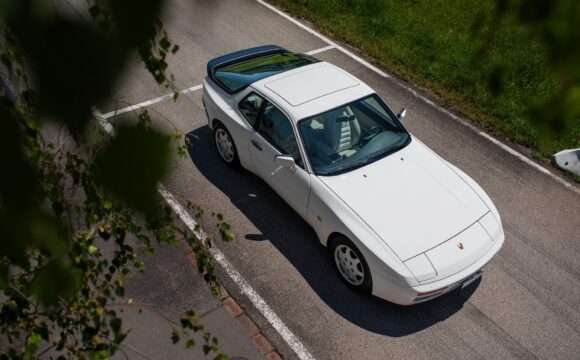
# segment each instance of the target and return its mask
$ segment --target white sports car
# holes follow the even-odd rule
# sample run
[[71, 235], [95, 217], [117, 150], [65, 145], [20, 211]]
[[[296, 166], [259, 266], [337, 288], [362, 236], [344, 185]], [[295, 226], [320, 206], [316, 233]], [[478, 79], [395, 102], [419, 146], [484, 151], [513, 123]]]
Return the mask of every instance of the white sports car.
[[481, 268], [500, 250], [505, 238], [499, 214], [489, 197], [470, 177], [440, 157], [408, 132], [401, 123], [405, 110], [395, 115], [378, 95], [365, 83], [334, 65], [272, 45], [239, 51], [210, 60], [207, 67], [208, 75], [203, 82], [203, 102], [219, 156], [228, 165], [240, 165], [264, 179], [289, 205], [313, 227], [323, 245], [328, 247], [337, 272], [347, 285], [399, 304], [409, 305], [426, 301], [473, 282], [481, 275]]

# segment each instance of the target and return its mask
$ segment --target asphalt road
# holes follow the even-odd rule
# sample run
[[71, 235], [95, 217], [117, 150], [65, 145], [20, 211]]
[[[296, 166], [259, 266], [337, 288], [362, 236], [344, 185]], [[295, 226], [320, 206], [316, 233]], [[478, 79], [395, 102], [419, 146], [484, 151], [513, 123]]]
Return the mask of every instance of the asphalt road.
[[[522, 358], [579, 359], [580, 348], [580, 192], [571, 190], [508, 153], [440, 110], [413, 95], [401, 81], [382, 77], [338, 50], [330, 49], [315, 56], [344, 68], [372, 86], [396, 112], [401, 106], [408, 109], [405, 125], [414, 135], [440, 155], [472, 176], [489, 194], [501, 214], [506, 234], [505, 246], [485, 269], [482, 281], [462, 291], [449, 294], [429, 303], [411, 307], [401, 307], [373, 297], [353, 292], [342, 284], [332, 268], [326, 249], [320, 246], [312, 229], [262, 181], [246, 171], [226, 168], [219, 160], [214, 149], [201, 102], [201, 91], [184, 94], [176, 101], [162, 101], [148, 107], [160, 127], [179, 130], [190, 142], [188, 158], [175, 158], [164, 185], [181, 201], [192, 200], [206, 209], [206, 213], [221, 212], [238, 234], [233, 244], [218, 243], [218, 247], [316, 359], [424, 359], [480, 358], [493, 359]], [[207, 61], [213, 57], [244, 48], [272, 43], [303, 53], [329, 45], [254, 0], [169, 0], [164, 16], [168, 33], [181, 49], [170, 61], [170, 70], [177, 77], [176, 85], [180, 90], [201, 84]], [[158, 87], [148, 73], [137, 65], [120, 85], [117, 97], [98, 107], [103, 113], [153, 99], [168, 92]], [[223, 281], [286, 359], [296, 358], [294, 352], [223, 272]], [[203, 224], [208, 232], [214, 231], [211, 217], [207, 216]], [[112, 117], [110, 122], [131, 121]], [[179, 272], [166, 275], [179, 277]]]

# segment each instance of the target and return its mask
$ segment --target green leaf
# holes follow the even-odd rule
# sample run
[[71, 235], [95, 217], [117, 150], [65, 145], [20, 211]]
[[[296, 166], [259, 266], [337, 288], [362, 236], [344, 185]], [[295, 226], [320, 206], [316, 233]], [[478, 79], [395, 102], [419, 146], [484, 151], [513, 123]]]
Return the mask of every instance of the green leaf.
[[32, 335], [28, 337], [24, 350], [28, 355], [32, 356], [36, 355], [37, 350], [38, 352], [38, 347], [41, 340], [42, 339], [40, 334], [34, 333]]
[[205, 344], [204, 346], [203, 344], [203, 351], [205, 355], [207, 355], [212, 351], [214, 351], [214, 347], [213, 345], [209, 345]]
[[189, 339], [186, 343], [187, 344], [185, 345], [187, 349], [188, 347], [188, 349], [194, 346], [196, 343], [194, 339]]
[[180, 338], [177, 332], [175, 330], [173, 331], [172, 332], [171, 338], [172, 344], [175, 344], [179, 342]]
[[182, 328], [186, 329], [186, 328], [190, 327], [190, 323], [189, 319], [185, 318], [181, 318], [180, 321], [180, 325], [181, 323]]
[[74, 294], [77, 290], [78, 279], [73, 269], [67, 266], [62, 262], [57, 260], [53, 260], [41, 270], [29, 285], [30, 292], [45, 305], [52, 305], [59, 297], [68, 298]]
[[93, 254], [97, 252], [98, 250], [98, 248], [96, 246], [92, 245], [91, 244], [88, 248], [88, 253], [92, 255]]
[[119, 317], [115, 317], [110, 320], [110, 325], [116, 337], [118, 335], [121, 329], [122, 323], [122, 319], [118, 318]]
[[104, 200], [103, 203], [103, 208], [104, 208], [108, 210], [112, 209], [113, 203], [109, 200]]
[[170, 48], [171, 44], [167, 38], [165, 37], [163, 37], [159, 42], [160, 45], [162, 49], [167, 50]]
[[116, 197], [135, 209], [151, 214], [158, 206], [158, 198], [156, 190], [157, 183], [165, 173], [169, 159], [169, 142], [165, 136], [153, 130], [137, 126], [121, 126], [116, 129], [117, 134], [100, 154], [96, 164], [99, 170], [99, 180]]

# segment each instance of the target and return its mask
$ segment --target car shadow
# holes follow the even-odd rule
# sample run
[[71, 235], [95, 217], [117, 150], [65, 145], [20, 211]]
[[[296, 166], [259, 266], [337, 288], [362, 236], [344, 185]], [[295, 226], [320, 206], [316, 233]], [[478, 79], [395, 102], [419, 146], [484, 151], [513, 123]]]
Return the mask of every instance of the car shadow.
[[206, 125], [186, 134], [186, 142], [191, 159], [199, 171], [228, 197], [260, 231], [260, 234], [238, 234], [237, 241], [269, 241], [288, 259], [325, 303], [340, 315], [354, 324], [369, 331], [387, 336], [398, 337], [416, 333], [448, 318], [461, 309], [480, 284], [480, 279], [463, 290], [457, 290], [426, 303], [409, 306], [400, 306], [375, 297], [352, 290], [342, 283], [332, 264], [327, 249], [321, 245], [313, 229], [296, 213], [262, 180], [246, 170], [229, 168], [220, 161], [216, 151], [207, 151], [214, 148], [210, 129]]

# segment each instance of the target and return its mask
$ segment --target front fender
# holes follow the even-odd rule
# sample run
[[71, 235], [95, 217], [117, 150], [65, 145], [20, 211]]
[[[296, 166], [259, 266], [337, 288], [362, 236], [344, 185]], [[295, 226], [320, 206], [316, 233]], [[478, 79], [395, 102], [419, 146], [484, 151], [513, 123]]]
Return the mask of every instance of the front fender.
[[470, 176], [449, 162], [443, 159], [448, 166], [461, 178], [465, 181], [468, 185], [482, 200], [490, 210], [499, 223], [502, 228], [502, 224], [500, 215], [492, 200], [479, 184], [473, 180]]
[[402, 262], [379, 236], [345, 203], [333, 192], [315, 175], [311, 175], [311, 191], [308, 209], [308, 220], [314, 229], [323, 245], [328, 247], [328, 241], [333, 233], [339, 233], [349, 238], [359, 249], [365, 258], [369, 266], [373, 280], [373, 294], [377, 295], [376, 291], [381, 288], [381, 297], [390, 299], [384, 295], [386, 289], [407, 288], [418, 284], [415, 278]]

